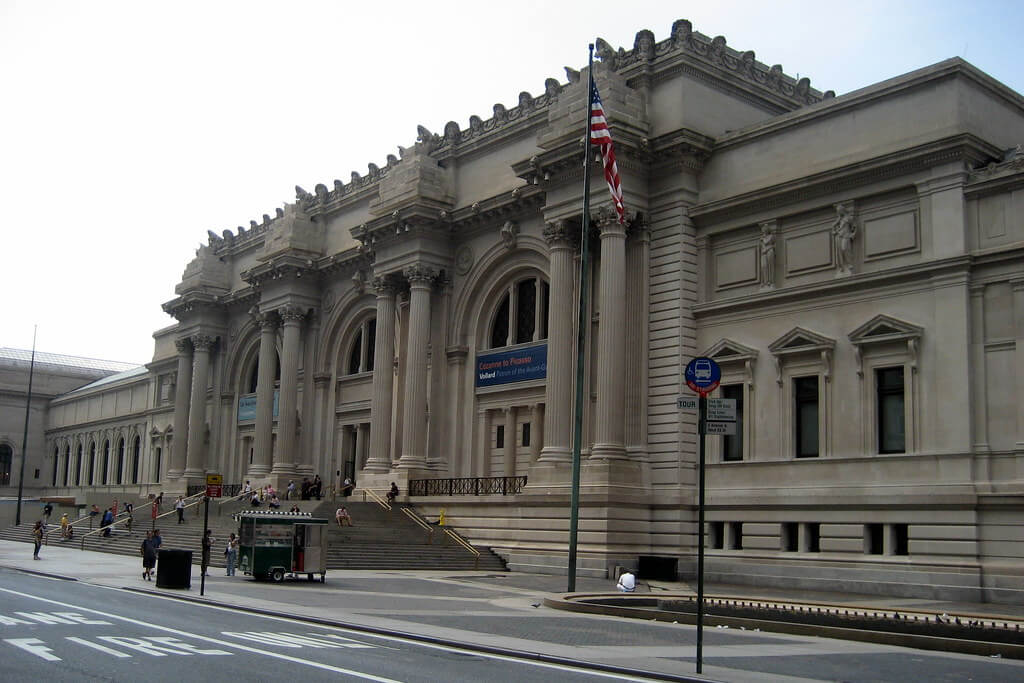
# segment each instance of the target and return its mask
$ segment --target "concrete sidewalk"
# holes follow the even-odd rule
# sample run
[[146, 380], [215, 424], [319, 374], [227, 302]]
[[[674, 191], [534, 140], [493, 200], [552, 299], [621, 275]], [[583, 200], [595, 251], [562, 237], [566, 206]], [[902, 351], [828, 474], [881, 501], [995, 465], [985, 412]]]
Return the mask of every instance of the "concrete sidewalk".
[[[0, 566], [109, 587], [133, 589], [149, 593], [375, 629], [384, 629], [484, 647], [514, 649], [680, 675], [693, 675], [694, 629], [685, 625], [573, 613], [544, 607], [544, 599], [565, 599], [566, 577], [505, 572], [451, 571], [328, 571], [326, 584], [301, 580], [274, 584], [239, 575], [227, 578], [223, 569], [210, 569], [204, 597], [200, 597], [199, 566], [193, 565], [191, 589], [160, 589], [142, 578], [141, 559], [56, 546], [44, 546], [39, 561], [33, 561], [31, 544], [0, 540]], [[913, 651], [898, 647], [824, 638], [705, 628], [705, 675], [713, 679], [735, 681], [818, 680], [828, 665], [829, 658], [852, 658], [867, 666], [875, 659]], [[1024, 615], [1024, 607], [985, 605], [715, 585], [707, 585], [706, 593], [743, 598], [781, 599], [883, 609], [926, 610], [1017, 619]], [[691, 586], [685, 583], [641, 582], [640, 589], [661, 597], [692, 594]], [[580, 577], [576, 585], [576, 593], [617, 595], [612, 581]], [[934, 660], [935, 670], [955, 664], [966, 667], [991, 666], [985, 658], [950, 654], [950, 662]], [[1003, 660], [1006, 666], [1024, 666]]]

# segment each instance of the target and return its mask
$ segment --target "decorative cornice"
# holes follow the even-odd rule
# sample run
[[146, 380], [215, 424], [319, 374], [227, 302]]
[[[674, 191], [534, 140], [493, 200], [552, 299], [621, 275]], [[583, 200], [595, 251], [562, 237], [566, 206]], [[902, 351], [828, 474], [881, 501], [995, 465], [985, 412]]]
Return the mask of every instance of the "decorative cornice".
[[319, 273], [312, 258], [286, 253], [259, 264], [241, 273], [241, 277], [255, 289], [259, 288], [269, 281], [283, 279], [298, 279], [304, 277], [316, 277]]

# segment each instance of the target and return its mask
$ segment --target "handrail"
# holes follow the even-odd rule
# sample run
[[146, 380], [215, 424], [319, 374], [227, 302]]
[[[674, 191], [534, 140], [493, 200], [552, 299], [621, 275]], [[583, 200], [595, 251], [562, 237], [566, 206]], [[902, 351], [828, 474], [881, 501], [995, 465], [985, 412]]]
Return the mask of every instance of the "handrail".
[[130, 521], [129, 517], [122, 518], [124, 519], [114, 521], [105, 527], [102, 526], [88, 532], [81, 537], [81, 544], [80, 549], [84, 550], [84, 547], [86, 539], [91, 536], [102, 532], [107, 529], [112, 529], [120, 525], [125, 524]]
[[[187, 509], [193, 506], [200, 504], [205, 496], [205, 491], [204, 491], [182, 499], [186, 501], [192, 500], [192, 502], [187, 503], [184, 509]], [[160, 519], [176, 513], [176, 508], [172, 507], [168, 512], [158, 515], [154, 520]], [[198, 507], [197, 509], [197, 515], [198, 513]]]
[[402, 507], [401, 510], [404, 514], [415, 522], [420, 527], [427, 532], [428, 536], [427, 544], [432, 544], [433, 533], [433, 529], [429, 523], [411, 509]]
[[474, 569], [479, 569], [479, 560], [481, 553], [471, 545], [456, 532], [446, 527], [444, 531], [447, 536], [453, 539], [456, 543], [475, 556], [474, 561]]
[[243, 491], [234, 496], [228, 497], [218, 501], [218, 515], [221, 506], [230, 502], [234, 502], [240, 500], [244, 497], [252, 495], [252, 491]]
[[[58, 521], [58, 525], [51, 529], [47, 529], [43, 534], [43, 543], [48, 546], [48, 535], [53, 532], [61, 528]], [[69, 527], [73, 527], [77, 523], [90, 519], [90, 516], [88, 512], [87, 513], [73, 521], [69, 522]]]
[[367, 492], [373, 500], [384, 508], [389, 511], [392, 509], [392, 506], [377, 494], [373, 489], [367, 488], [362, 489], [363, 493], [363, 499], [366, 503], [366, 498]]

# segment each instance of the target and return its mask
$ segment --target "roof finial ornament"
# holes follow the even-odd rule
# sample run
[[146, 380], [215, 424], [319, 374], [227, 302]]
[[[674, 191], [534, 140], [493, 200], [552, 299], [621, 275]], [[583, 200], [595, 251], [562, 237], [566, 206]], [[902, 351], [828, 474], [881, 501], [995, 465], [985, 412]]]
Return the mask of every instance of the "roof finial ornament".
[[581, 75], [580, 71], [576, 70], [568, 66], [564, 67], [566, 73], [567, 79], [570, 84], [579, 83], [581, 79]]

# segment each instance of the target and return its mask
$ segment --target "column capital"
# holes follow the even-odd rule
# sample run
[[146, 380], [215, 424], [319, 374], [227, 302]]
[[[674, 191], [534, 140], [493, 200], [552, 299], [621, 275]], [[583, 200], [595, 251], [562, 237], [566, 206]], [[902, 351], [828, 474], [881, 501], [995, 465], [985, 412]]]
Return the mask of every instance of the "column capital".
[[212, 335], [200, 334], [196, 334], [190, 338], [194, 351], [199, 351], [208, 352], [213, 348], [217, 341], [217, 337]]
[[438, 270], [422, 264], [415, 264], [404, 268], [403, 274], [409, 282], [411, 287], [430, 287], [438, 276]]
[[285, 305], [278, 309], [277, 312], [281, 319], [284, 325], [299, 325], [306, 316], [306, 309], [293, 305]]
[[[610, 204], [600, 206], [592, 216], [592, 220], [597, 227], [602, 238], [611, 235], [619, 235], [624, 236], [626, 231], [626, 226], [619, 223], [617, 214]], [[627, 216], [627, 222], [629, 222], [631, 217]]]
[[254, 316], [254, 318], [256, 323], [259, 328], [264, 331], [271, 331], [276, 330], [279, 322], [277, 316], [272, 313], [264, 313]]
[[399, 290], [399, 288], [391, 276], [378, 276], [373, 278], [372, 285], [378, 298], [394, 298]]
[[192, 342], [188, 337], [184, 338], [176, 339], [174, 343], [177, 350], [180, 355], [186, 355], [192, 351]]
[[574, 235], [568, 220], [563, 219], [558, 220], [546, 223], [543, 229], [543, 237], [550, 248], [571, 248]]

